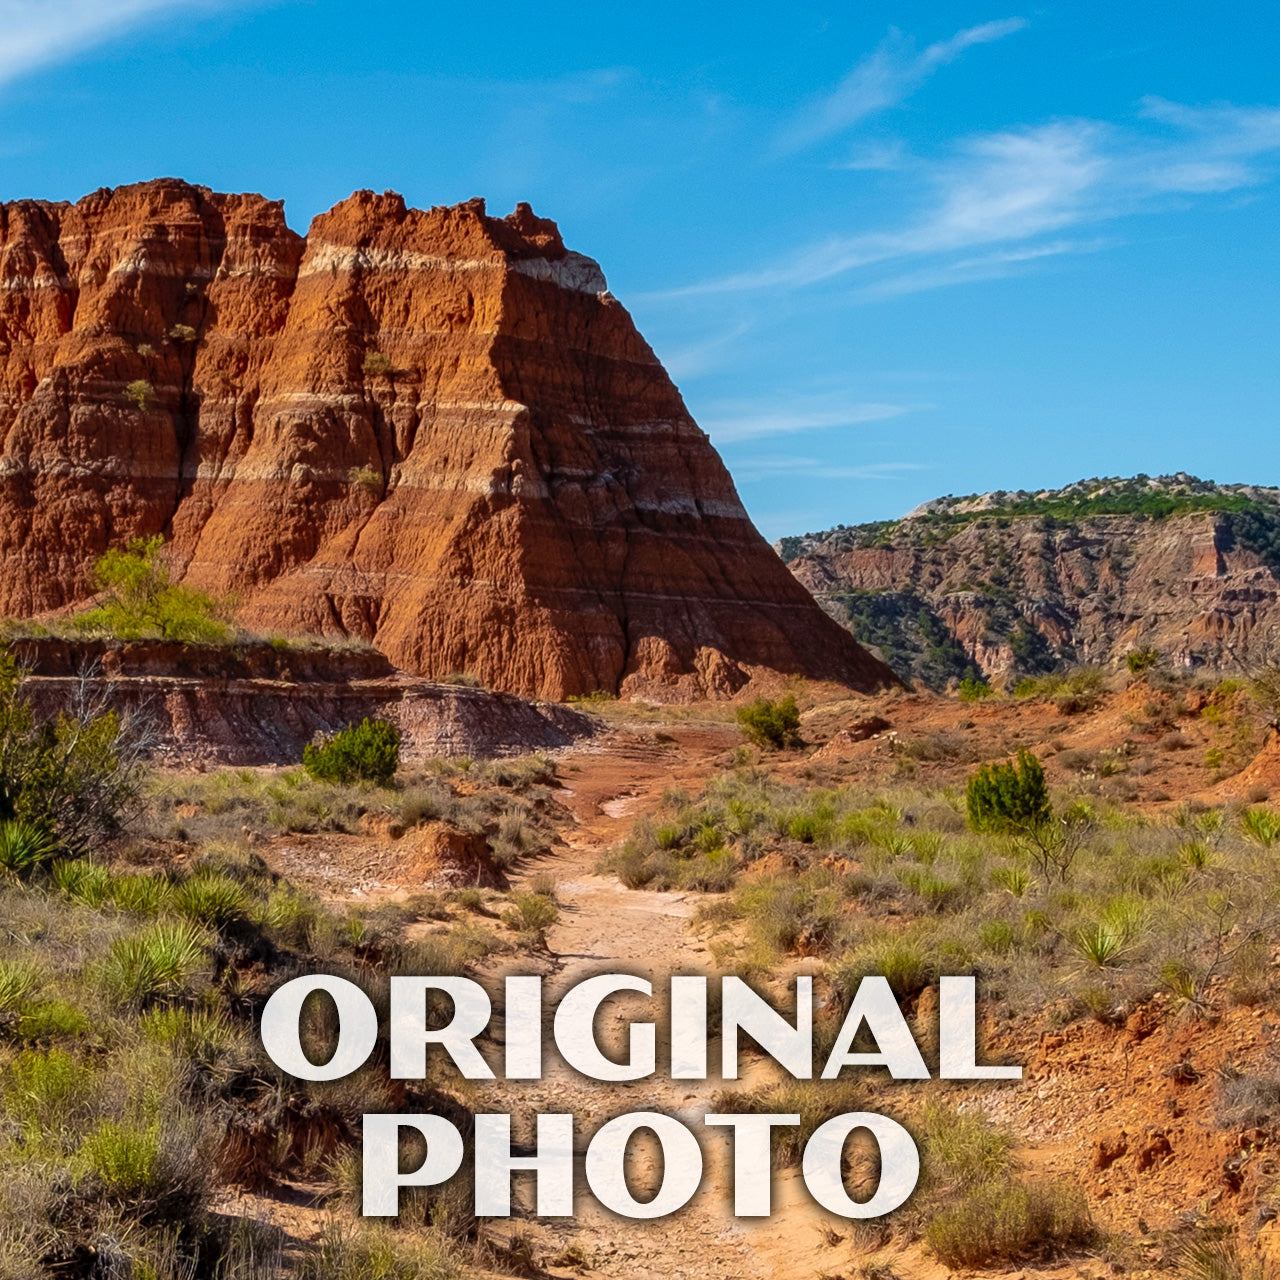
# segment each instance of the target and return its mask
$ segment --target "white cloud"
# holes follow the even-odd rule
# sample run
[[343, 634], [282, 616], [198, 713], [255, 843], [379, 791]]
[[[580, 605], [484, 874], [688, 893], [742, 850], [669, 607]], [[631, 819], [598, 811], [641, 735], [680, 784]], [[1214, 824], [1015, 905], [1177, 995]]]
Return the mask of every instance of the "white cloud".
[[0, 0], [0, 85], [76, 54], [86, 48], [118, 37], [139, 21], [166, 10], [216, 7], [213, 0]]
[[838, 133], [869, 116], [892, 107], [906, 99], [940, 68], [952, 62], [972, 46], [998, 41], [1028, 26], [1025, 19], [1016, 17], [989, 22], [960, 31], [946, 40], [938, 41], [917, 53], [914, 42], [894, 29], [873, 53], [861, 60], [832, 92], [809, 104], [783, 132], [777, 145], [782, 153], [799, 150]]
[[921, 262], [919, 278], [948, 284], [974, 264], [963, 262], [979, 250], [1018, 252], [1023, 261], [1098, 247], [1096, 239], [1066, 237], [1069, 230], [1157, 210], [1172, 196], [1193, 197], [1237, 190], [1264, 182], [1271, 176], [1265, 159], [1280, 151], [1280, 108], [1190, 107], [1149, 99], [1143, 105], [1142, 118], [1161, 127], [1162, 132], [1089, 120], [1065, 120], [971, 137], [957, 144], [948, 156], [917, 171], [926, 192], [919, 213], [896, 228], [830, 237], [765, 266], [666, 292], [667, 297], [800, 288], [878, 266]]
[[662, 361], [664, 368], [673, 380], [692, 379], [703, 375], [719, 366], [723, 361], [726, 354], [753, 326], [749, 321], [743, 321], [728, 330], [669, 352]]
[[769, 406], [752, 401], [740, 402], [723, 402], [709, 406], [707, 411], [699, 414], [699, 422], [718, 446], [754, 439], [814, 430], [827, 430], [893, 419], [920, 407], [889, 403], [849, 401], [826, 397], [807, 400], [796, 399]]
[[1114, 240], [1103, 238], [1087, 239], [1062, 239], [1018, 249], [999, 250], [944, 262], [880, 279], [859, 289], [856, 296], [859, 300], [872, 301], [945, 287], [1004, 278], [1023, 272], [1031, 264], [1047, 259], [1072, 254], [1100, 251], [1114, 244]]
[[761, 456], [733, 460], [734, 480], [739, 483], [759, 483], [782, 476], [802, 478], [841, 479], [875, 481], [889, 481], [897, 479], [904, 473], [929, 469], [925, 464], [906, 462], [892, 462], [857, 465], [839, 465], [820, 458], [797, 456], [770, 457]]

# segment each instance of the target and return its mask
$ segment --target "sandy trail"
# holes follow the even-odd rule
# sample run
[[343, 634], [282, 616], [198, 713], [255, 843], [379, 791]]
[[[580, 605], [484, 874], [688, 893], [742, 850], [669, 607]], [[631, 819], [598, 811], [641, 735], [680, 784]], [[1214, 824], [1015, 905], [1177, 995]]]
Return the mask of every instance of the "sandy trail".
[[[628, 1111], [655, 1110], [675, 1115], [703, 1138], [705, 1169], [701, 1189], [683, 1211], [650, 1223], [618, 1217], [601, 1208], [587, 1190], [579, 1159], [577, 1173], [578, 1196], [573, 1223], [531, 1219], [491, 1225], [492, 1234], [524, 1233], [544, 1256], [553, 1256], [571, 1240], [593, 1261], [593, 1274], [628, 1278], [667, 1277], [695, 1280], [749, 1280], [756, 1277], [812, 1277], [827, 1269], [838, 1271], [843, 1255], [831, 1231], [847, 1237], [848, 1224], [829, 1217], [810, 1204], [794, 1172], [774, 1175], [775, 1214], [764, 1220], [735, 1219], [731, 1201], [731, 1148], [725, 1131], [705, 1128], [702, 1120], [725, 1083], [714, 1077], [704, 1081], [671, 1081], [662, 1070], [665, 1042], [660, 1032], [657, 1075], [642, 1081], [607, 1085], [577, 1075], [550, 1049], [541, 1081], [499, 1083], [482, 1091], [478, 1107], [512, 1112], [514, 1133], [532, 1135], [531, 1115], [540, 1112], [573, 1112], [578, 1153], [603, 1121]], [[544, 1006], [552, 1009], [566, 989], [596, 972], [634, 973], [649, 979], [660, 997], [671, 974], [708, 972], [714, 968], [706, 947], [689, 927], [703, 896], [628, 890], [612, 876], [597, 872], [601, 854], [624, 837], [638, 817], [656, 807], [665, 788], [699, 784], [707, 778], [710, 759], [734, 745], [737, 734], [703, 727], [660, 745], [617, 731], [602, 753], [573, 757], [560, 798], [577, 820], [567, 846], [523, 874], [554, 874], [562, 915], [546, 936], [552, 957], [544, 967]], [[598, 1032], [608, 1052], [622, 1054], [628, 1016], [649, 1016], [643, 999], [624, 997], [603, 1013]], [[656, 1189], [660, 1166], [653, 1150], [639, 1145], [631, 1190], [644, 1200]], [[516, 1178], [516, 1203], [530, 1206], [532, 1179], [524, 1174]], [[497, 1001], [503, 969], [488, 975]], [[529, 972], [528, 962], [508, 966], [510, 972]]]

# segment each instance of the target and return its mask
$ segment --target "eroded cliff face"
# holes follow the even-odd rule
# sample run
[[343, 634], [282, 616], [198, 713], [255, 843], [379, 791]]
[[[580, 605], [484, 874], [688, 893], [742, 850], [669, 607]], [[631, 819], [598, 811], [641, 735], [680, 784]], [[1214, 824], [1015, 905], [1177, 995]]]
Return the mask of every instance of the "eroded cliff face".
[[869, 689], [893, 678], [817, 608], [752, 526], [724, 466], [592, 260], [566, 250], [555, 226], [522, 205], [506, 219], [489, 218], [481, 201], [421, 212], [395, 196], [359, 192], [315, 220], [304, 239], [287, 228], [281, 203], [163, 180], [94, 193], [73, 205], [21, 200], [0, 209], [0, 613], [30, 617], [89, 597], [94, 558], [135, 536], [162, 533], [186, 582], [235, 598], [242, 623], [264, 631], [354, 635], [374, 641], [399, 667], [428, 676], [467, 669], [494, 687], [551, 698], [603, 689], [681, 697], [733, 695], [761, 673], [793, 673]]
[[1076, 663], [1118, 664], [1133, 650], [1154, 647], [1171, 666], [1245, 672], [1280, 660], [1280, 580], [1270, 532], [1278, 523], [1274, 516], [1227, 512], [1192, 513], [1157, 519], [1104, 514], [1070, 522], [1032, 518], [978, 519], [946, 538], [923, 522], [905, 520], [877, 538], [884, 545], [860, 545], [856, 528], [818, 541], [790, 563], [791, 570], [833, 613], [869, 642], [877, 621], [885, 621], [885, 643], [904, 673], [914, 666], [933, 683], [945, 683], [946, 666], [923, 662], [920, 627], [934, 618], [986, 675], [1001, 681]]

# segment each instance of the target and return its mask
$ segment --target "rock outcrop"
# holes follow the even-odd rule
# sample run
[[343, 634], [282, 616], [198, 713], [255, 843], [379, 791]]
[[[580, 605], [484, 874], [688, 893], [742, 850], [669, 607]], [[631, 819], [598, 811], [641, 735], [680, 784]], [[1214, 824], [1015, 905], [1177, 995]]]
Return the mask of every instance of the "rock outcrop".
[[869, 689], [894, 678], [815, 607], [753, 527], [722, 463], [593, 261], [566, 249], [555, 226], [522, 205], [506, 219], [487, 217], [482, 200], [422, 212], [393, 194], [357, 193], [314, 220], [305, 239], [287, 228], [281, 203], [163, 180], [94, 193], [75, 204], [19, 201], [0, 207], [0, 614], [32, 616], [74, 605], [91, 594], [94, 558], [133, 537], [162, 533], [185, 581], [236, 600], [243, 625], [266, 632], [356, 636], [372, 641], [400, 667], [423, 676], [468, 670], [493, 687], [549, 698], [602, 690], [692, 697], [733, 695], [761, 672], [794, 673]]
[[492, 757], [565, 747], [596, 732], [597, 722], [569, 707], [476, 688], [435, 683], [395, 671], [376, 650], [316, 648], [278, 648], [262, 643], [229, 649], [153, 641], [111, 644], [50, 639], [16, 640], [10, 648], [26, 672], [22, 693], [42, 719], [51, 719], [72, 704], [88, 702], [141, 718], [162, 762], [238, 765], [297, 764], [307, 743], [368, 717], [392, 721], [402, 731], [401, 760], [411, 766], [442, 756]]
[[1076, 664], [1118, 665], [1134, 650], [1154, 648], [1167, 665], [1243, 673], [1280, 660], [1280, 491], [1256, 486], [1227, 486], [1176, 476], [1157, 479], [1083, 482], [1062, 491], [986, 495], [927, 503], [900, 521], [842, 528], [779, 544], [797, 578], [864, 643], [876, 646], [898, 671], [939, 687], [955, 676], [982, 674], [1000, 682]]

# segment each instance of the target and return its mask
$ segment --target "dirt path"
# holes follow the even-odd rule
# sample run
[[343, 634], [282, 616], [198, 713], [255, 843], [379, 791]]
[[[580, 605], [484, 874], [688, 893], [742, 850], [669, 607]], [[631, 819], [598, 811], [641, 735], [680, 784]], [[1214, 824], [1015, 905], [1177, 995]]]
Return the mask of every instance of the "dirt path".
[[[483, 1092], [481, 1106], [513, 1112], [515, 1132], [532, 1133], [531, 1116], [539, 1112], [573, 1112], [579, 1153], [603, 1121], [628, 1111], [657, 1110], [676, 1116], [703, 1138], [705, 1166], [702, 1188], [683, 1211], [651, 1223], [617, 1217], [602, 1209], [587, 1192], [579, 1163], [579, 1196], [572, 1224], [526, 1219], [491, 1226], [496, 1237], [525, 1236], [542, 1258], [555, 1258], [570, 1242], [592, 1261], [593, 1274], [639, 1280], [649, 1276], [700, 1280], [748, 1280], [767, 1276], [811, 1279], [822, 1271], [820, 1255], [826, 1253], [836, 1270], [848, 1224], [827, 1218], [808, 1201], [794, 1176], [775, 1176], [775, 1198], [782, 1211], [761, 1222], [734, 1218], [731, 1203], [731, 1148], [724, 1130], [706, 1129], [701, 1122], [723, 1085], [719, 1080], [671, 1081], [661, 1071], [664, 1045], [659, 1037], [659, 1072], [650, 1080], [604, 1085], [578, 1075], [549, 1051], [547, 1075], [541, 1081], [499, 1084]], [[552, 1008], [567, 988], [597, 972], [633, 973], [649, 979], [659, 995], [673, 973], [708, 972], [713, 966], [706, 947], [688, 926], [704, 896], [627, 890], [612, 876], [598, 873], [601, 854], [625, 836], [637, 818], [657, 807], [664, 789], [705, 782], [711, 760], [733, 745], [737, 734], [703, 727], [663, 743], [616, 732], [602, 752], [569, 759], [562, 799], [577, 821], [565, 847], [525, 873], [555, 875], [562, 915], [547, 935], [552, 959], [545, 965], [544, 1004]], [[620, 1049], [629, 1016], [649, 1016], [639, 996], [636, 1003], [605, 1011], [598, 1030], [607, 1050]], [[639, 1148], [632, 1193], [646, 1199], [660, 1180], [655, 1151]], [[530, 1204], [531, 1181], [517, 1180], [517, 1203]], [[496, 995], [502, 970], [489, 974]]]

